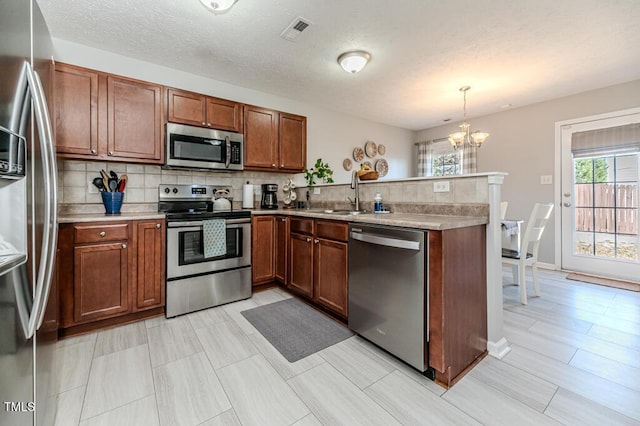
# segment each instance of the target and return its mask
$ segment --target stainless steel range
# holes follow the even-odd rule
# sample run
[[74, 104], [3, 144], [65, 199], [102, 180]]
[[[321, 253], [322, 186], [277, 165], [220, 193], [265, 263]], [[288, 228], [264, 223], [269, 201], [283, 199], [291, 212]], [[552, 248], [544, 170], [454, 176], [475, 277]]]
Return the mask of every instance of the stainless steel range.
[[[251, 225], [250, 212], [243, 210], [228, 210], [214, 211], [214, 204], [212, 198], [226, 188], [203, 185], [159, 185], [159, 211], [167, 213], [167, 248], [166, 317], [171, 317], [251, 297]], [[215, 203], [224, 206], [232, 203]]]

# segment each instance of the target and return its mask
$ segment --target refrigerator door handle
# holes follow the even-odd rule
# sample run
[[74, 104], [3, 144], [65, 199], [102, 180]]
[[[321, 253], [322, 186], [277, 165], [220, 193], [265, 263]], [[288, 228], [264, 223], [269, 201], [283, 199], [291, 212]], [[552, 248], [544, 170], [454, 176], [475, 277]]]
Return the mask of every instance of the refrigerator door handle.
[[46, 200], [44, 207], [44, 213], [45, 223], [43, 229], [41, 259], [37, 275], [33, 303], [28, 328], [28, 337], [32, 336], [42, 323], [50, 289], [57, 234], [57, 193], [56, 189], [57, 179], [55, 167], [55, 155], [52, 155], [53, 147], [53, 136], [44, 92], [39, 77], [26, 60], [22, 71], [26, 73], [31, 100], [27, 95], [26, 102], [33, 100], [34, 112], [41, 148], [45, 195]]

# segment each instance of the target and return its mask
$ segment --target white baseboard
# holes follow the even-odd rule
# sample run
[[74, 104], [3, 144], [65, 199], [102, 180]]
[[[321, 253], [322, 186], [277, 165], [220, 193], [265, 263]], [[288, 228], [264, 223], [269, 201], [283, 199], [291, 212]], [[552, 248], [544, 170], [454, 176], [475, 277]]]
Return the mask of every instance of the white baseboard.
[[498, 359], [501, 359], [509, 353], [511, 349], [507, 340], [503, 336], [499, 341], [495, 342], [489, 341], [487, 343], [487, 348], [489, 355], [490, 355]]

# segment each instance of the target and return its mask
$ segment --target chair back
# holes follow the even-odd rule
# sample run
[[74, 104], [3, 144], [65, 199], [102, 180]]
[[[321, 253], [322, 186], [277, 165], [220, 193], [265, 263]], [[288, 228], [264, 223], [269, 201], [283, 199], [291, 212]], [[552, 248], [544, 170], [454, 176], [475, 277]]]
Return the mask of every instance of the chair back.
[[536, 203], [534, 206], [526, 226], [522, 241], [521, 252], [525, 257], [527, 253], [531, 253], [535, 259], [537, 259], [539, 244], [546, 225], [549, 219], [554, 206], [552, 203], [546, 204]]
[[507, 208], [508, 206], [508, 202], [506, 201], [502, 201], [500, 204], [500, 219], [503, 220], [505, 219], [506, 215]]

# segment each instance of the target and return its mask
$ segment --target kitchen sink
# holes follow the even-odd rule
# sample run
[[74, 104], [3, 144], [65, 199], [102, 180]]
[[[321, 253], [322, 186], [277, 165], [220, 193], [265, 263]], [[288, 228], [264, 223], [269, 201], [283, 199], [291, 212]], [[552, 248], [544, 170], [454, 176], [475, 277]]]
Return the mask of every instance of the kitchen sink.
[[329, 214], [338, 215], [349, 216], [353, 216], [361, 214], [368, 213], [367, 211], [362, 210], [358, 211], [350, 210], [335, 210], [327, 209], [322, 212]]

